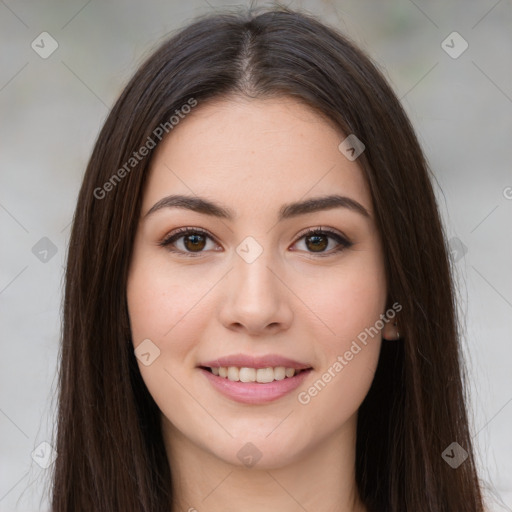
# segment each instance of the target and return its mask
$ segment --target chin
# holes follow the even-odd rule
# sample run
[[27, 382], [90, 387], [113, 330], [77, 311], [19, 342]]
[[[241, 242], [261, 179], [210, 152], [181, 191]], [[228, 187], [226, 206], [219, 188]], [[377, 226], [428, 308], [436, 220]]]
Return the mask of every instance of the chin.
[[241, 441], [236, 439], [223, 449], [213, 451], [214, 455], [221, 459], [226, 463], [232, 465], [242, 468], [258, 470], [274, 470], [282, 468], [296, 461], [300, 454], [296, 446], [284, 446], [280, 443], [251, 441]]
[[264, 427], [261, 432], [253, 428], [232, 432], [233, 439], [225, 439], [223, 445], [209, 446], [210, 450], [213, 454], [227, 463], [237, 466], [264, 470], [279, 469], [297, 461], [306, 448], [306, 440], [297, 432], [292, 432], [288, 429], [283, 429], [278, 435], [276, 428], [280, 421], [273, 420], [271, 428]]

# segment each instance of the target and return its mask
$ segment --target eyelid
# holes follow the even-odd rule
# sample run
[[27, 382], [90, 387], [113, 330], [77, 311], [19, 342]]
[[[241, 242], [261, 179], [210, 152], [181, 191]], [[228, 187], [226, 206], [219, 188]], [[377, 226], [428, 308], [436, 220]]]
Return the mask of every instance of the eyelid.
[[352, 247], [355, 244], [343, 233], [338, 230], [324, 226], [317, 226], [319, 227], [308, 228], [296, 235], [296, 241], [292, 244], [294, 245], [304, 238], [309, 235], [320, 234], [335, 240], [337, 242], [338, 246], [326, 252], [305, 252], [310, 257], [327, 257], [332, 256]]
[[334, 235], [345, 240], [347, 243], [351, 243], [348, 237], [342, 232], [333, 228], [325, 226], [319, 226], [311, 228], [307, 228], [304, 230], [299, 232], [296, 236], [297, 240], [304, 237], [305, 235], [312, 234], [319, 232], [327, 233], [331, 235]]
[[215, 237], [208, 231], [202, 228], [190, 226], [186, 227], [182, 227], [172, 231], [166, 235], [164, 237], [158, 244], [160, 246], [166, 248], [171, 252], [181, 255], [190, 256], [194, 257], [202, 254], [202, 251], [197, 253], [189, 252], [185, 252], [178, 250], [173, 250], [168, 248], [172, 243], [191, 232], [194, 233], [199, 233], [212, 240], [218, 245], [219, 244]]
[[216, 239], [208, 231], [203, 228], [191, 226], [184, 227], [178, 228], [165, 235], [161, 243], [163, 243], [167, 241], [173, 237], [179, 234], [186, 234], [189, 232], [197, 232], [205, 235], [213, 239]]

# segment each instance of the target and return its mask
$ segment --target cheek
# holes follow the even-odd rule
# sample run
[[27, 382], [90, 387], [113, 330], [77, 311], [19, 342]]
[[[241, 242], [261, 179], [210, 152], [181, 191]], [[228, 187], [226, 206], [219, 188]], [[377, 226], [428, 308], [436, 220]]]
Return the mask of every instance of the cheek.
[[354, 265], [347, 265], [330, 279], [322, 281], [323, 286], [314, 288], [309, 292], [309, 301], [325, 328], [321, 330], [326, 334], [316, 337], [316, 351], [321, 365], [316, 373], [316, 378], [309, 387], [302, 389], [298, 398], [298, 402], [317, 411], [328, 411], [332, 422], [337, 423], [350, 417], [358, 408], [371, 386], [377, 365], [381, 346], [381, 316], [385, 311], [387, 291], [384, 269], [377, 251], [369, 251], [353, 259]]
[[[148, 390], [164, 415], [175, 423], [180, 424], [180, 418], [190, 418], [201, 414], [201, 408], [182, 388], [188, 383], [193, 370], [199, 333], [204, 329], [204, 319], [208, 317], [200, 300], [212, 285], [200, 279], [191, 281], [191, 273], [171, 271], [150, 257], [134, 258], [127, 284], [127, 299], [134, 350], [145, 340], [150, 339], [152, 354], [150, 364], [144, 364], [142, 358], [137, 358], [140, 373]], [[186, 420], [182, 428], [189, 428]]]
[[168, 344], [175, 337], [176, 331], [183, 329], [185, 325], [190, 325], [189, 316], [211, 285], [209, 278], [205, 280], [197, 276], [192, 276], [190, 272], [169, 269], [161, 259], [136, 257], [131, 267], [127, 285], [127, 300], [134, 345], [147, 338], [153, 339], [160, 344]]
[[[185, 338], [182, 333], [180, 343], [173, 343], [177, 333], [184, 323], [179, 321], [186, 313], [188, 294], [181, 291], [175, 275], [171, 277], [168, 272], [162, 272], [161, 265], [149, 255], [147, 257], [143, 251], [140, 255], [136, 253], [130, 269], [127, 285], [127, 300], [133, 344], [141, 375], [150, 393], [159, 405], [162, 398], [158, 396], [159, 390], [165, 390], [169, 392], [173, 387], [172, 375], [179, 378], [171, 364], [174, 361], [180, 361], [186, 351]], [[149, 356], [142, 356], [146, 353], [152, 354]]]
[[304, 281], [299, 281], [303, 284], [297, 293], [302, 297], [307, 297], [307, 303], [317, 318], [321, 325], [322, 352], [332, 357], [333, 353], [348, 350], [351, 341], [367, 328], [373, 326], [385, 310], [387, 290], [384, 268], [378, 251], [373, 250], [361, 251], [347, 259], [345, 264], [330, 272], [317, 275], [315, 279]]
[[180, 269], [172, 268], [164, 258], [151, 255], [149, 251], [140, 248], [134, 255], [127, 282], [127, 299], [133, 345], [135, 350], [144, 340], [150, 340], [152, 349], [158, 355], [150, 365], [146, 366], [139, 357], [137, 362], [143, 378], [149, 390], [157, 402], [160, 393], [163, 404], [172, 395], [176, 397], [180, 395], [180, 388], [178, 382], [186, 382], [194, 372], [198, 356], [198, 342], [213, 314], [207, 300], [208, 293], [219, 279], [219, 275], [206, 274], [191, 266]]

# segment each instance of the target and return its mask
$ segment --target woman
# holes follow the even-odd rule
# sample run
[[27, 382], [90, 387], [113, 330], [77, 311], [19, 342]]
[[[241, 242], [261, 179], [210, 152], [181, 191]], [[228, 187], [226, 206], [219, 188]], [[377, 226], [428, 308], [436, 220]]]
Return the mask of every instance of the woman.
[[193, 511], [264, 510], [474, 512], [483, 510], [466, 413], [453, 289], [446, 244], [425, 160], [410, 123], [393, 92], [367, 57], [343, 36], [308, 15], [281, 8], [260, 13], [214, 15], [198, 19], [163, 44], [138, 70], [109, 114], [93, 151], [79, 196], [71, 235], [66, 280], [58, 423], [52, 511]]

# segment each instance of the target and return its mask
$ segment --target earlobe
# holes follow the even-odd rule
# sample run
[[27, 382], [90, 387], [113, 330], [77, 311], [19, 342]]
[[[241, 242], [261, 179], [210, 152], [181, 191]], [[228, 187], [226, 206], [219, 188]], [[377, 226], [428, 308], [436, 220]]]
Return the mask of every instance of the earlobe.
[[395, 323], [387, 323], [384, 328], [382, 332], [382, 336], [384, 340], [392, 341], [399, 340], [400, 338], [400, 333], [398, 328], [397, 321], [393, 322]]

